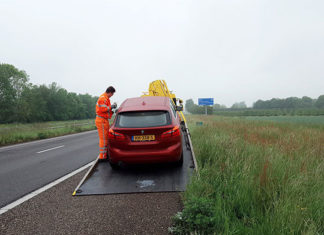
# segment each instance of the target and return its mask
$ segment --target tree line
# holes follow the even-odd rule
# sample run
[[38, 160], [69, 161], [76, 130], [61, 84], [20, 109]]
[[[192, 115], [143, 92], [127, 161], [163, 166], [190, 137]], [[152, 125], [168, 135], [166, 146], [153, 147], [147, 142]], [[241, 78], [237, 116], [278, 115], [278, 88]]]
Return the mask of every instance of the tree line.
[[218, 110], [214, 110], [213, 114], [223, 116], [317, 116], [324, 115], [324, 109], [313, 108], [309, 109], [302, 108], [298, 109], [259, 109], [247, 108], [245, 109], [234, 109]]
[[[231, 116], [267, 116], [290, 115], [324, 115], [324, 95], [320, 95], [317, 99], [313, 99], [309, 97], [305, 96], [301, 98], [294, 97], [290, 97], [283, 99], [274, 98], [270, 100], [259, 100], [253, 104], [252, 108], [248, 108], [244, 102], [239, 102], [235, 103], [229, 108], [223, 105], [217, 104], [207, 107], [208, 114], [213, 114]], [[205, 107], [195, 104], [193, 100], [191, 99], [186, 101], [185, 110], [193, 114], [205, 114]]]
[[295, 97], [289, 97], [285, 99], [282, 99], [274, 98], [270, 100], [264, 100], [266, 101], [260, 100], [256, 101], [253, 105], [254, 110], [255, 109], [294, 109], [315, 108], [324, 108], [324, 95], [320, 95], [317, 99], [313, 99], [309, 97], [305, 96], [301, 98]]
[[70, 120], [93, 118], [95, 117], [95, 105], [98, 97], [94, 97], [88, 94], [77, 94], [66, 90], [60, 87], [55, 83], [48, 85], [34, 85], [29, 82], [29, 78], [26, 72], [18, 69], [12, 65], [8, 64], [0, 64], [0, 123], [25, 122], [38, 122], [47, 121]]

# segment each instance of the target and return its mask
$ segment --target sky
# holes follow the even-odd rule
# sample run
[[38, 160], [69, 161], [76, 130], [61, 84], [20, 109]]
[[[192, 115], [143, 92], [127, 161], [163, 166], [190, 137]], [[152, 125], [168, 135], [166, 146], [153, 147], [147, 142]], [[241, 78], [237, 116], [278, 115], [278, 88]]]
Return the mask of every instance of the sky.
[[196, 104], [199, 98], [214, 98], [214, 102], [230, 107], [233, 103], [244, 101], [250, 106], [259, 99], [265, 100], [273, 98], [299, 97], [306, 96], [316, 98], [324, 93], [324, 0], [318, 0], [153, 0], [98, 0], [92, 1], [58, 0], [54, 1], [36, 0], [0, 0], [0, 63], [7, 63], [27, 72], [33, 84], [49, 84], [54, 82], [71, 92], [100, 96], [110, 84], [117, 89], [111, 100], [119, 104], [127, 98], [139, 96], [147, 90], [150, 82], [159, 79], [164, 79], [171, 91], [184, 100], [192, 98]]

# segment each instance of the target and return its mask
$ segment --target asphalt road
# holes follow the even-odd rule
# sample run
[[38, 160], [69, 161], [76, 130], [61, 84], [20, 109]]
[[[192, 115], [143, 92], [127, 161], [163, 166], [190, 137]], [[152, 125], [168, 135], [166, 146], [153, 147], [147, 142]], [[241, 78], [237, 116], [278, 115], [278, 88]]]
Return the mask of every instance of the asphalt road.
[[[172, 224], [171, 217], [182, 210], [181, 195], [175, 192], [163, 193], [151, 193], [100, 195], [84, 196], [76, 197], [72, 195], [73, 190], [83, 177], [86, 169], [76, 175], [4, 213], [0, 215], [0, 234], [112, 234], [168, 234], [168, 229]], [[0, 148], [0, 208], [21, 197], [69, 173], [94, 160], [98, 152], [97, 147], [98, 139], [96, 131], [83, 133]]]
[[96, 159], [98, 152], [98, 140], [97, 131], [90, 131], [81, 133], [21, 144], [4, 147], [0, 148], [0, 208], [45, 185], [71, 172]]
[[86, 171], [83, 171], [76, 175], [25, 202], [3, 214], [0, 215], [0, 234], [7, 235], [25, 234], [23, 235], [48, 234], [92, 234], [96, 235], [100, 234], [119, 235], [146, 235], [168, 235], [168, 229], [172, 224], [171, 217], [182, 210], [181, 197], [178, 193], [148, 193], [82, 196], [71, 196], [75, 186], [80, 182]]

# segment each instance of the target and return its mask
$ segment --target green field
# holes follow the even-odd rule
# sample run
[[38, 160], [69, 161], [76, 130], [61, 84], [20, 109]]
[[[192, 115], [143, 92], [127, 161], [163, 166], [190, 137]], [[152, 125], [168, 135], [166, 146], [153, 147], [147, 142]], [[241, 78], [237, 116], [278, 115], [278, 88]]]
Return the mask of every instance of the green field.
[[[322, 120], [311, 117], [312, 125], [309, 120], [297, 117], [263, 119], [251, 120], [247, 118], [234, 118], [192, 115], [188, 117], [189, 127], [191, 131], [193, 144], [199, 167], [200, 177], [195, 175], [183, 196], [184, 210], [174, 217], [174, 227], [170, 228], [174, 234], [324, 234], [324, 134]], [[197, 126], [196, 122], [203, 122], [203, 126]]]
[[86, 119], [88, 120], [68, 121], [44, 122], [40, 123], [24, 124], [0, 124], [0, 146], [19, 143], [34, 140], [42, 139], [64, 135], [69, 134], [85, 131], [92, 130], [96, 128], [94, 123], [94, 119]]
[[263, 121], [279, 122], [290, 123], [306, 124], [311, 125], [316, 125], [320, 124], [324, 125], [324, 116], [250, 116], [248, 117], [242, 117], [242, 119], [250, 120]]

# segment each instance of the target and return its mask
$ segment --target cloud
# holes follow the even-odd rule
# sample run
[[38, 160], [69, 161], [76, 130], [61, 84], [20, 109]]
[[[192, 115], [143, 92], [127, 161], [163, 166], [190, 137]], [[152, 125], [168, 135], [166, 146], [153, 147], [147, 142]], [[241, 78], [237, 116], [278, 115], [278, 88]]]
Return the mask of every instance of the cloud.
[[0, 2], [0, 62], [10, 63], [27, 71], [33, 83], [39, 84], [56, 82], [69, 91], [99, 95], [110, 85], [114, 85], [118, 91], [114, 97], [119, 103], [128, 97], [138, 96], [148, 89], [149, 82], [161, 78], [166, 80], [171, 90], [184, 99], [193, 98], [196, 102], [199, 97], [214, 97], [216, 102], [229, 106], [238, 101], [245, 101], [249, 106], [258, 99], [269, 99], [275, 97], [301, 96], [306, 95], [315, 98], [323, 93], [324, 84], [322, 62], [324, 58], [323, 39], [324, 17], [320, 10], [324, 7], [322, 1], [236, 1], [232, 0], [214, 1], [98, 1], [94, 2], [82, 1], [11, 1]]

